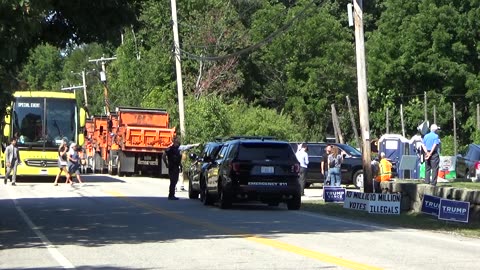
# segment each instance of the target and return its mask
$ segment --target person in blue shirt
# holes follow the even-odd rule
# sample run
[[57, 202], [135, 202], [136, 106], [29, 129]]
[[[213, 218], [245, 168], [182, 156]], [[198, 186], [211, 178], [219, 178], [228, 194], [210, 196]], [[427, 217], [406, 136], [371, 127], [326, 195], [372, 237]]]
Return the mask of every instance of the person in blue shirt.
[[422, 147], [425, 154], [425, 183], [430, 185], [436, 186], [440, 160], [440, 139], [437, 133], [440, 128], [436, 124], [432, 124], [430, 128], [430, 133], [426, 134], [423, 139], [423, 143]]
[[305, 181], [308, 167], [309, 159], [307, 151], [308, 151], [308, 148], [306, 143], [305, 143], [298, 145], [296, 156], [297, 159], [300, 164], [299, 181], [300, 183], [302, 196], [304, 196]]

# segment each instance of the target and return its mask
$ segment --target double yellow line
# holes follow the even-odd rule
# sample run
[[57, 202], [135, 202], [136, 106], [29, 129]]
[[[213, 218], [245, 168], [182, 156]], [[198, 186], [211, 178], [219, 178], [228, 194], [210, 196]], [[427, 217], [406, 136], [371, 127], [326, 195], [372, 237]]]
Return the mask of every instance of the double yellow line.
[[106, 193], [123, 200], [139, 207], [162, 215], [177, 220], [190, 224], [210, 229], [241, 238], [246, 240], [293, 253], [320, 261], [355, 270], [380, 270], [381, 268], [368, 265], [340, 258], [326, 254], [306, 249], [276, 240], [257, 236], [230, 229], [207, 222], [201, 221], [181, 215], [132, 199], [118, 192], [113, 191], [109, 191]]

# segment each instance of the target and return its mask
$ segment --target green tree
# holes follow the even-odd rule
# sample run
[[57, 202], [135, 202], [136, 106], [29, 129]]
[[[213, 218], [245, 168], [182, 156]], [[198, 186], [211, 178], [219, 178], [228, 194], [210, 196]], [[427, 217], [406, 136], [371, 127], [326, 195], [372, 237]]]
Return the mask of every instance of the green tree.
[[37, 47], [31, 51], [27, 62], [19, 76], [26, 82], [28, 90], [60, 90], [61, 84], [63, 65], [63, 59], [60, 50], [48, 44], [44, 44]]

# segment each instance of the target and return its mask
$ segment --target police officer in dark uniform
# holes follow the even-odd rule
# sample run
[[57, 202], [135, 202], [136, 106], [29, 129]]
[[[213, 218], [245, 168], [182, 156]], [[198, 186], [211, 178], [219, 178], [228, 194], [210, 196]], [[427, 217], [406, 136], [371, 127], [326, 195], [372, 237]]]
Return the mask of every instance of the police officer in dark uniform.
[[173, 145], [166, 149], [164, 153], [162, 158], [168, 168], [168, 172], [170, 181], [168, 200], [179, 200], [175, 195], [175, 187], [178, 181], [181, 168], [181, 164], [182, 158], [180, 147], [180, 140], [176, 137], [173, 141]]

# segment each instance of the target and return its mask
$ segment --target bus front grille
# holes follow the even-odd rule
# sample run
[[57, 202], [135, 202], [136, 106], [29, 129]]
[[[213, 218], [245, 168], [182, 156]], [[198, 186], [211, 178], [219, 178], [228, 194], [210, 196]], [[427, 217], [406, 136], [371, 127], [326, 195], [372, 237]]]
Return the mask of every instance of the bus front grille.
[[56, 160], [37, 159], [36, 159], [31, 159], [27, 160], [24, 160], [24, 161], [27, 166], [38, 167], [57, 167], [58, 165], [58, 161]]

